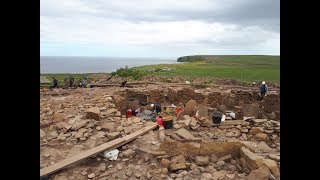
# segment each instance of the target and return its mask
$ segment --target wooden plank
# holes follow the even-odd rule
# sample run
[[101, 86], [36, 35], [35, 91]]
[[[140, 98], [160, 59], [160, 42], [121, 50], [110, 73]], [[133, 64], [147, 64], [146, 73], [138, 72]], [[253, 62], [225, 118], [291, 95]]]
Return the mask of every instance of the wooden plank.
[[101, 145], [89, 150], [64, 160], [50, 166], [44, 168], [40, 170], [40, 176], [43, 176], [51, 174], [61, 169], [74, 163], [89, 157], [102, 151], [110, 150], [121, 146], [133, 140], [139, 136], [144, 134], [158, 127], [157, 123], [152, 123], [152, 124], [146, 127], [142, 128], [142, 129], [124, 137], [120, 138], [118, 138], [107, 143]]

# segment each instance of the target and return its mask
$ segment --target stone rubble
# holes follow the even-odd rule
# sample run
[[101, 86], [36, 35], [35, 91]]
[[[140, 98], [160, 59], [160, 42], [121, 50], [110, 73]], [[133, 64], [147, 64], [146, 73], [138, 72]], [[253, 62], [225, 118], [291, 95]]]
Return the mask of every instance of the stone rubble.
[[[246, 97], [246, 92], [232, 92], [224, 94], [206, 90], [210, 95], [206, 105], [204, 105], [204, 91], [198, 88], [197, 93], [183, 88], [169, 88], [166, 93], [167, 97], [177, 100], [184, 105], [183, 114], [178, 120], [173, 112], [174, 121], [172, 129], [165, 129], [165, 138], [161, 142], [158, 137], [158, 129], [153, 130], [118, 148], [120, 152], [118, 158], [114, 161], [109, 160], [98, 154], [84, 161], [89, 162], [68, 167], [51, 175], [51, 179], [184, 179], [269, 179], [269, 177], [280, 178], [280, 124], [277, 106], [268, 106], [267, 102], [256, 102], [252, 100], [245, 99], [237, 104], [235, 100]], [[161, 101], [162, 91], [150, 88], [145, 92], [146, 87], [137, 90], [123, 89], [119, 87], [105, 88], [62, 89], [58, 92], [41, 91], [40, 102], [40, 163], [43, 168], [113, 140], [125, 136], [147, 126], [149, 122], [135, 116], [126, 118], [126, 111], [128, 103], [126, 99], [134, 97], [141, 100], [146, 94], [151, 102]], [[213, 125], [210, 114], [215, 108], [220, 111], [229, 112], [229, 110], [236, 113], [237, 120], [241, 120], [245, 117], [254, 117], [241, 123], [218, 125]], [[241, 144], [224, 148], [207, 146], [207, 142], [236, 143]], [[279, 99], [279, 95], [268, 95], [265, 101]], [[170, 144], [169, 151], [162, 149], [166, 144]], [[132, 101], [131, 106], [136, 107], [140, 106]], [[148, 149], [148, 152], [140, 151], [141, 147]], [[180, 96], [174, 96], [173, 92], [177, 92]], [[238, 122], [233, 120], [225, 120], [229, 122]], [[194, 116], [197, 111], [198, 117]], [[178, 106], [178, 102], [173, 103]], [[219, 154], [221, 150], [224, 154]]]

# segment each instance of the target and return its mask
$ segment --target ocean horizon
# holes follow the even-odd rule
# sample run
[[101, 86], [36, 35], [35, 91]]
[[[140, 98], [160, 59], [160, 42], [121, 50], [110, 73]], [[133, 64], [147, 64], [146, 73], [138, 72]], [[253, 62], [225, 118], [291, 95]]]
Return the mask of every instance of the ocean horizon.
[[88, 57], [80, 56], [82, 57], [72, 56], [40, 56], [40, 73], [43, 74], [68, 73], [109, 73], [118, 69], [122, 67], [128, 66], [129, 68], [139, 66], [145, 65], [160, 64], [173, 64], [180, 63], [174, 58], [164, 58], [142, 57], [136, 57], [132, 58], [128, 57]]

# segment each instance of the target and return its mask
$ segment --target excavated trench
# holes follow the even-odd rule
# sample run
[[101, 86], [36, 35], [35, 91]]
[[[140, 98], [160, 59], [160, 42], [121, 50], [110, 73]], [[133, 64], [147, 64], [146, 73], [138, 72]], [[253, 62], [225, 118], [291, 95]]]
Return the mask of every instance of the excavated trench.
[[[160, 90], [140, 91], [129, 89], [115, 94], [115, 106], [125, 114], [128, 108], [127, 104], [132, 101], [156, 103], [163, 105], [168, 105], [172, 104], [177, 105], [181, 104], [185, 105], [190, 100], [194, 100], [199, 104], [209, 107], [209, 111], [222, 105], [226, 106], [226, 110], [233, 110], [236, 114], [236, 119], [241, 119], [248, 114], [254, 112], [258, 114], [256, 118], [262, 119], [265, 117], [270, 118], [270, 114], [273, 112], [274, 116], [272, 119], [280, 121], [280, 94], [270, 94], [261, 101], [258, 92], [242, 91], [232, 91], [228, 93], [214, 92], [201, 93], [192, 89], [186, 88], [178, 90], [167, 89], [165, 90]], [[160, 143], [158, 151], [165, 151], [168, 156], [171, 157], [182, 155], [190, 162], [194, 161], [196, 156], [204, 156], [211, 157], [213, 153], [218, 158], [222, 158], [231, 155], [234, 160], [239, 161], [241, 149], [243, 146], [255, 153], [255, 150], [241, 142], [233, 142], [214, 140], [206, 140], [198, 143], [192, 142], [183, 142], [167, 140]], [[243, 170], [237, 169], [238, 173], [243, 173]]]
[[235, 91], [231, 91], [230, 93], [212, 92], [206, 94], [204, 93], [195, 92], [195, 90], [187, 88], [183, 88], [185, 89], [177, 90], [168, 89], [162, 90], [138, 91], [137, 90], [129, 89], [115, 94], [116, 100], [115, 104], [117, 108], [121, 111], [121, 113], [125, 114], [128, 108], [128, 101], [147, 102], [165, 105], [170, 105], [172, 104], [177, 105], [181, 103], [184, 105], [190, 100], [195, 100], [198, 104], [202, 104], [209, 107], [209, 113], [211, 108], [216, 108], [220, 105], [224, 105], [229, 110], [233, 110], [236, 114], [236, 119], [242, 119], [244, 115], [242, 110], [244, 106], [252, 104], [256, 104], [259, 108], [258, 117], [255, 118], [262, 118], [267, 117], [276, 120], [280, 120], [280, 94], [269, 94], [261, 102], [258, 92], [242, 91], [243, 90]]

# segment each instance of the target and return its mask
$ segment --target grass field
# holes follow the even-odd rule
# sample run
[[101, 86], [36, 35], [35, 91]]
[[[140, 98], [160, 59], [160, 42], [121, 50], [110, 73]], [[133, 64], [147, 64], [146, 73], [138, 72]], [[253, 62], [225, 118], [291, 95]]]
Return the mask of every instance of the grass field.
[[[200, 56], [190, 56], [182, 57], [178, 59], [182, 62], [187, 62], [189, 63], [177, 64], [169, 64], [151, 65], [136, 67], [135, 68], [144, 72], [151, 74], [163, 76], [179, 76], [191, 78], [200, 77], [228, 78], [243, 81], [271, 81], [277, 83], [280, 81], [280, 56], [247, 55], [224, 55], [218, 56], [202, 55], [204, 56], [198, 55]], [[175, 68], [175, 70], [167, 71], [149, 71], [147, 70], [162, 69], [166, 67], [169, 68]]]
[[[135, 77], [141, 74], [144, 75], [173, 76], [179, 76], [191, 79], [201, 77], [224, 78], [236, 79], [242, 81], [251, 82], [253, 81], [258, 82], [263, 80], [269, 82], [280, 83], [280, 56], [251, 55], [222, 55], [218, 56], [208, 55], [198, 55], [196, 56], [190, 56], [180, 57], [178, 61], [187, 63], [177, 64], [169, 64], [149, 65], [132, 68], [140, 71], [133, 71], [130, 69], [123, 71], [118, 71], [118, 75], [123, 75]], [[85, 74], [44, 74], [51, 82], [54, 76], [59, 82], [59, 86], [63, 86], [65, 77], [72, 75], [77, 83]], [[162, 71], [165, 67], [175, 69], [170, 71]], [[93, 80], [88, 73], [89, 81]], [[48, 85], [40, 85], [44, 87]]]

